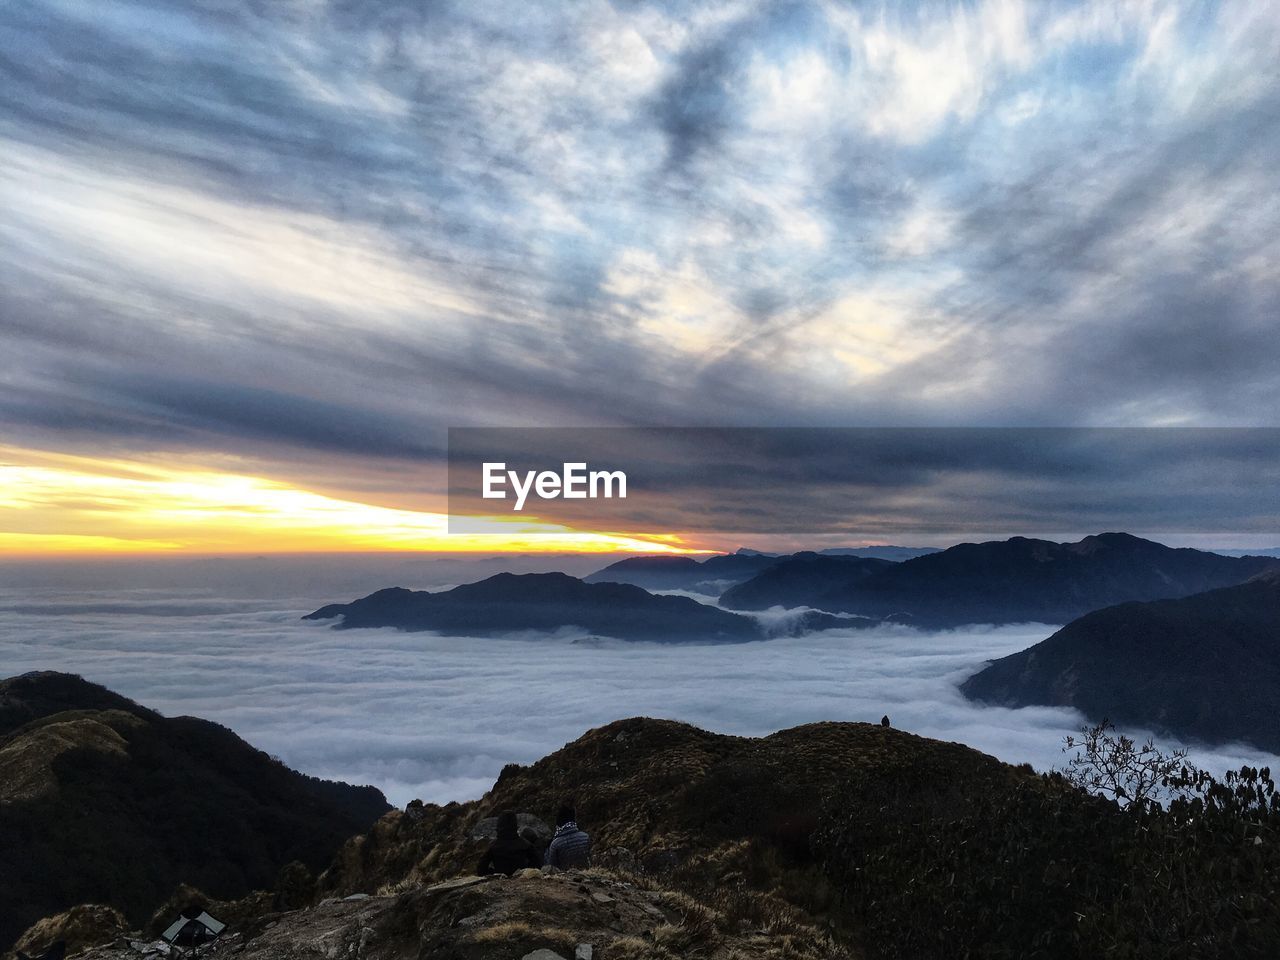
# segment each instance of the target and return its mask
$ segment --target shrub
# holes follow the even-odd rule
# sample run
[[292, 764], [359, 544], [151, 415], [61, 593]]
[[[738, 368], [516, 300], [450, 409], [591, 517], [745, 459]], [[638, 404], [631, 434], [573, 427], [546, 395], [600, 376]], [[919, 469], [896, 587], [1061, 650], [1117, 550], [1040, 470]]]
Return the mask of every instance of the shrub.
[[861, 927], [869, 956], [891, 958], [1117, 958], [1272, 958], [1280, 953], [1280, 801], [1268, 770], [1245, 768], [1218, 780], [1191, 767], [1186, 781], [1167, 809], [1149, 801], [1122, 806], [1113, 799], [1091, 795], [1057, 773], [1011, 783], [994, 780], [922, 784], [903, 771], [848, 783], [829, 798], [817, 838], [829, 874], [842, 890], [844, 908]]

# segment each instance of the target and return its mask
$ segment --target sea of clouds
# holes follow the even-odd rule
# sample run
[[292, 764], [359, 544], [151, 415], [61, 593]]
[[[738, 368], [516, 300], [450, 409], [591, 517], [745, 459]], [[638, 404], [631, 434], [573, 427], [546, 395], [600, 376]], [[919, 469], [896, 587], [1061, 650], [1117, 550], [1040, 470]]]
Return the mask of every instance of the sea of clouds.
[[[1022, 649], [1049, 635], [1054, 627], [1036, 624], [925, 633], [898, 626], [868, 631], [835, 631], [735, 645], [663, 645], [581, 637], [571, 631], [504, 639], [453, 637], [386, 629], [340, 630], [298, 618], [333, 597], [293, 598], [286, 603], [250, 597], [202, 595], [196, 588], [94, 591], [28, 587], [0, 589], [0, 674], [8, 676], [42, 668], [77, 672], [169, 715], [190, 714], [225, 724], [254, 745], [313, 775], [378, 785], [397, 806], [416, 798], [438, 802], [476, 798], [488, 789], [505, 763], [530, 763], [595, 726], [635, 714], [676, 719], [724, 733], [758, 735], [822, 719], [878, 722], [887, 713], [896, 727], [929, 737], [962, 742], [1011, 762], [1031, 762], [1038, 770], [1063, 765], [1062, 740], [1085, 722], [1074, 710], [1054, 708], [1003, 709], [970, 704], [955, 685], [987, 661]], [[1192, 758], [1210, 769], [1280, 762], [1249, 747], [1194, 748]]]

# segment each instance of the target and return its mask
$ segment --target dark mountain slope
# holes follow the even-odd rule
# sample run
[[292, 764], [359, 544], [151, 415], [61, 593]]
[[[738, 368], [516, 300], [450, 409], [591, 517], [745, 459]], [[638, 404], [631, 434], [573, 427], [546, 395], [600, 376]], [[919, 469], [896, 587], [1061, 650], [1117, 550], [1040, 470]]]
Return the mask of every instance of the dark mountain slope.
[[[1186, 548], [1177, 549], [1122, 533], [1106, 533], [1068, 544], [1024, 538], [958, 545], [941, 552], [890, 565], [865, 578], [819, 592], [803, 602], [822, 610], [845, 611], [876, 618], [905, 614], [924, 627], [952, 627], [969, 623], [1068, 622], [1090, 611], [1123, 602], [1174, 598], [1239, 583], [1264, 570], [1280, 567], [1274, 558], [1251, 557], [1233, 558]], [[767, 605], [771, 598], [767, 591], [758, 591], [753, 602]], [[750, 581], [734, 589], [744, 592], [755, 589]]]
[[[393, 810], [367, 836], [351, 841], [320, 880], [324, 893], [343, 895], [403, 881], [433, 881], [471, 870], [479, 847], [468, 838], [479, 820], [504, 807], [550, 817], [564, 796], [575, 797], [582, 825], [591, 831], [602, 863], [621, 859], [657, 872], [755, 837], [765, 847], [805, 847], [824, 800], [836, 786], [851, 778], [866, 781], [903, 775], [939, 784], [966, 783], [975, 791], [1002, 790], [1037, 778], [963, 745], [929, 740], [896, 729], [865, 723], [816, 723], [757, 738], [722, 735], [674, 721], [632, 717], [591, 731], [530, 766], [507, 766], [488, 795], [468, 804], [428, 805], [411, 815]], [[791, 849], [791, 858], [804, 862], [810, 857], [805, 849]]]
[[696, 641], [743, 641], [763, 638], [763, 631], [753, 619], [720, 610], [685, 597], [655, 596], [634, 585], [614, 583], [587, 583], [560, 573], [518, 575], [501, 574], [478, 582], [435, 593], [397, 588], [385, 589], [351, 603], [329, 605], [309, 615], [306, 619], [326, 619], [342, 616], [342, 627], [384, 627], [486, 636], [525, 630], [551, 630], [573, 625], [597, 634], [626, 639], [667, 642]]
[[31, 721], [69, 710], [119, 710], [151, 720], [158, 719], [160, 715], [132, 701], [101, 686], [87, 682], [77, 675], [48, 671], [28, 673], [0, 681], [0, 737]]
[[1074, 706], [1094, 719], [1144, 726], [1209, 743], [1243, 741], [1280, 753], [1280, 589], [1280, 572], [1267, 572], [1246, 583], [1178, 599], [1117, 605], [1082, 616], [1034, 647], [995, 662], [963, 683], [962, 691], [972, 699], [1008, 706], [1040, 704]]
[[[352, 838], [317, 882], [289, 885], [292, 912], [278, 913], [281, 890], [211, 907], [236, 926], [223, 951], [261, 960], [338, 957], [390, 960], [423, 957], [487, 960], [574, 956], [585, 942], [604, 960], [815, 960], [845, 957], [941, 960], [970, 956], [1062, 960], [1113, 956], [1144, 960], [1191, 956], [1272, 959], [1280, 946], [1280, 802], [1264, 772], [1246, 770], [1164, 810], [1136, 803], [1127, 809], [1079, 790], [1057, 775], [1039, 776], [959, 745], [930, 740], [877, 724], [815, 723], [759, 738], [717, 735], [673, 721], [632, 718], [593, 730], [530, 766], [508, 765], [483, 799], [440, 806], [416, 803], [383, 816], [366, 835]], [[510, 809], [545, 819], [569, 795], [594, 842], [593, 870], [547, 874], [531, 870], [508, 879], [471, 876], [485, 844], [475, 829], [497, 810]], [[40, 947], [67, 925], [54, 917], [27, 944]], [[130, 960], [124, 943], [89, 955], [94, 960]]]
[[717, 555], [701, 560], [684, 557], [659, 556], [631, 558], [614, 563], [585, 577], [587, 583], [613, 582], [630, 584], [653, 590], [685, 590], [718, 593], [724, 588], [725, 582], [741, 582], [785, 559], [769, 555], [739, 552], [732, 554]]
[[661, 590], [682, 589], [701, 578], [701, 565], [696, 559], [684, 556], [648, 556], [628, 558], [611, 564], [584, 577], [584, 582], [591, 583], [611, 582], [631, 584], [649, 590]]
[[944, 548], [934, 547], [907, 547], [892, 545], [873, 546], [852, 548], [829, 548], [818, 551], [823, 556], [852, 556], [888, 560], [896, 562], [900, 562], [917, 557], [940, 552]]
[[102, 903], [118, 908], [137, 924], [181, 882], [192, 882], [215, 896], [234, 897], [258, 887], [271, 887], [282, 865], [298, 859], [315, 868], [327, 861], [345, 838], [367, 826], [389, 808], [379, 790], [318, 780], [296, 773], [216, 724], [188, 717], [167, 718], [73, 675], [39, 672], [0, 681], [0, 705], [6, 725], [0, 733], [0, 931], [0, 944], [8, 944], [34, 920], [82, 902]]
[[894, 565], [891, 560], [839, 555], [821, 555], [810, 552], [803, 552], [783, 560], [752, 578], [729, 589], [721, 596], [720, 601], [725, 607], [744, 610], [760, 610], [775, 606], [791, 607], [811, 606], [834, 591], [838, 591]]

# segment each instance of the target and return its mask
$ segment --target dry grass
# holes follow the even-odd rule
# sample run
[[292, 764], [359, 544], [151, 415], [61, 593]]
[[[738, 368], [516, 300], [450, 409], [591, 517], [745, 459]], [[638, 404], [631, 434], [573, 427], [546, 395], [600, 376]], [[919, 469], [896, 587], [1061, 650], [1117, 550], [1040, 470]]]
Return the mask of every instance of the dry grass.
[[532, 944], [536, 947], [546, 947], [572, 955], [579, 938], [571, 931], [561, 928], [545, 926], [535, 926], [519, 919], [499, 923], [478, 929], [466, 939], [475, 944], [503, 944], [515, 941], [521, 941]]
[[376, 890], [376, 896], [396, 896], [421, 886], [417, 880], [412, 878], [406, 878], [397, 882], [385, 884]]
[[627, 936], [616, 940], [608, 947], [607, 951], [600, 951], [601, 960], [683, 960], [679, 955], [673, 954], [664, 948], [654, 943], [639, 937]]

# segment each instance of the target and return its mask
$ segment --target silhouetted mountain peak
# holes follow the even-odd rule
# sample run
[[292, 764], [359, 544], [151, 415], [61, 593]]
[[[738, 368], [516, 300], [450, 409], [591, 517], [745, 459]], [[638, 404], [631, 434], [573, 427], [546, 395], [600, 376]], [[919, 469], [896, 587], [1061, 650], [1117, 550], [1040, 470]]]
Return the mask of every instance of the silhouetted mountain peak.
[[607, 566], [606, 570], [650, 569], [660, 569], [695, 570], [699, 565], [699, 561], [691, 557], [679, 555], [654, 555], [628, 558], [618, 561]]
[[433, 630], [469, 636], [490, 636], [517, 632], [578, 627], [596, 634], [624, 639], [641, 639], [665, 642], [716, 641], [762, 639], [763, 630], [755, 620], [683, 597], [655, 595], [635, 585], [606, 580], [590, 583], [562, 573], [502, 574], [435, 593], [423, 591], [380, 591], [346, 604], [330, 604], [308, 615], [304, 619], [342, 618], [341, 627], [394, 627], [407, 630]]
[[1176, 598], [1123, 603], [1087, 613], [1032, 647], [994, 662], [964, 682], [961, 689], [969, 698], [1004, 706], [1074, 706], [1093, 719], [1133, 724], [1216, 743], [1242, 740], [1272, 751], [1280, 748], [1280, 720], [1272, 707], [1280, 698], [1280, 567], [1260, 572], [1243, 583]]
[[801, 606], [878, 618], [905, 612], [921, 627], [952, 627], [970, 623], [1046, 622], [1066, 623], [1092, 610], [1131, 600], [1152, 600], [1182, 596], [1239, 583], [1280, 561], [1262, 557], [1233, 558], [1188, 548], [1174, 548], [1125, 533], [1108, 532], [1067, 544], [1019, 536], [1005, 540], [958, 544], [946, 550], [887, 565], [866, 575], [842, 579], [829, 568], [805, 567], [803, 560], [780, 564], [727, 591], [721, 598], [723, 605], [740, 609], [762, 609], [774, 605]]
[[76, 674], [53, 671], [35, 671], [0, 681], [0, 737], [32, 721], [67, 711], [92, 710], [116, 710], [152, 719], [160, 715], [129, 699], [91, 682]]

